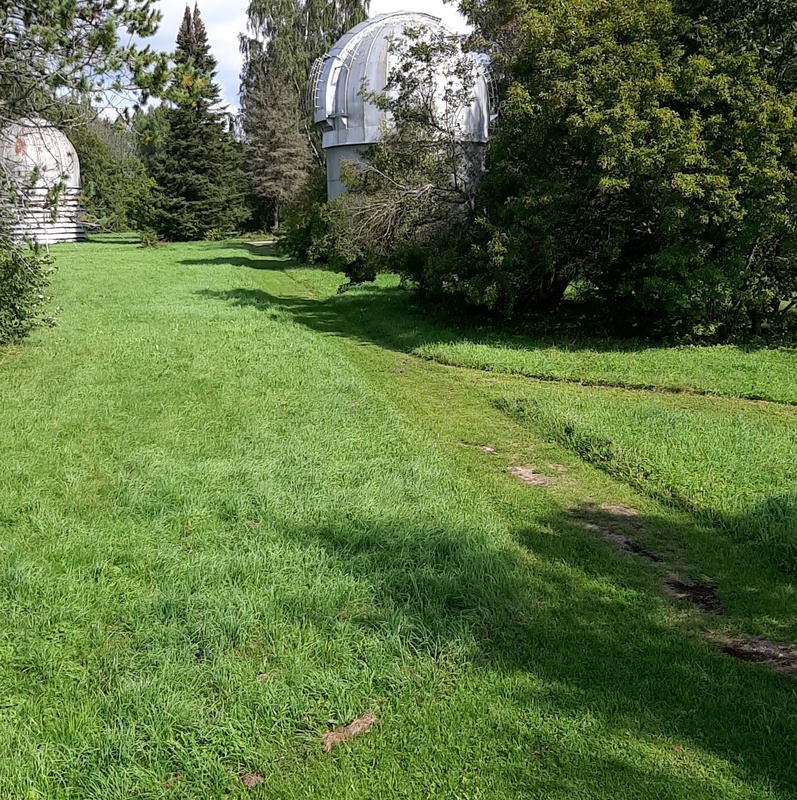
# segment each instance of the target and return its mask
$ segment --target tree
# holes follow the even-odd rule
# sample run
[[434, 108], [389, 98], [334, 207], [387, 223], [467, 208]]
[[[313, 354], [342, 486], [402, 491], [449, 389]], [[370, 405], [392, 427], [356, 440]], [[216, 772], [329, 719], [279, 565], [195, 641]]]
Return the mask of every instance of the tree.
[[183, 81], [189, 84], [190, 93], [180, 98], [166, 113], [168, 127], [164, 134], [162, 153], [153, 164], [153, 176], [157, 184], [154, 226], [159, 233], [172, 240], [188, 240], [220, 235], [236, 230], [247, 214], [244, 202], [245, 186], [240, 151], [234, 140], [231, 119], [220, 107], [220, 90], [215, 81], [216, 62], [211, 54], [206, 31], [197, 5], [193, 12], [187, 7], [177, 38], [176, 64]]
[[366, 93], [366, 98], [385, 112], [385, 124], [378, 141], [364, 152], [362, 163], [348, 166], [347, 191], [328, 204], [321, 214], [326, 223], [323, 241], [316, 241], [314, 251], [323, 252], [333, 267], [346, 273], [353, 282], [373, 279], [379, 271], [392, 270], [420, 285], [429, 283], [426, 272], [448, 248], [448, 243], [464, 235], [473, 213], [474, 194], [483, 165], [483, 146], [471, 140], [481, 132], [474, 129], [483, 119], [481, 113], [472, 114], [478, 86], [484, 88], [484, 66], [470, 53], [463, 52], [461, 37], [422, 28], [408, 29], [390, 45], [394, 65], [383, 91]]
[[248, 33], [240, 38], [245, 60], [242, 76], [241, 100], [244, 125], [247, 173], [253, 192], [272, 207], [272, 225], [278, 224], [281, 208], [298, 200], [312, 181], [310, 174], [314, 166], [324, 165], [318, 134], [314, 128], [305, 99], [312, 64], [346, 31], [366, 18], [369, 0], [348, 0], [332, 3], [321, 0], [250, 0], [248, 8]]
[[720, 32], [727, 44], [755, 53], [767, 67], [771, 69], [774, 82], [781, 90], [790, 91], [797, 89], [797, 9], [797, 0], [674, 0], [674, 9], [699, 21], [704, 21]]
[[[0, 6], [0, 129], [23, 117], [43, 118], [50, 122], [68, 124], [77, 105], [65, 101], [70, 97], [82, 100], [112, 90], [117, 95], [133, 90], [144, 95], [161, 91], [168, 73], [166, 58], [135, 45], [123, 43], [122, 38], [147, 37], [156, 31], [160, 16], [150, 0], [18, 0]], [[10, 234], [10, 207], [0, 202], [0, 343], [23, 336], [38, 322], [47, 319], [44, 309], [45, 289], [49, 272], [45, 257], [36, 249], [14, 240]], [[0, 160], [0, 196], [7, 198], [18, 195], [20, 175]]]
[[437, 285], [507, 314], [558, 304], [568, 284], [605, 301], [616, 321], [637, 332], [728, 335], [782, 323], [797, 300], [795, 221], [797, 170], [794, 146], [795, 100], [769, 81], [771, 74], [755, 53], [733, 45], [720, 28], [675, 12], [669, 0], [525, 0], [519, 3], [490, 0], [470, 6], [483, 36], [492, 37], [496, 64], [508, 76], [500, 118], [489, 147], [489, 170], [477, 196], [478, 215], [452, 269], [439, 275]]
[[[156, 32], [161, 16], [153, 7], [152, 0], [75, 0], [65, 3], [60, 0], [17, 0], [0, 8], [0, 124], [34, 114], [55, 123], [66, 107], [59, 101], [67, 94], [83, 97], [101, 95], [109, 89], [117, 93], [132, 89], [146, 96], [163, 88], [168, 75], [166, 57], [131, 43], [134, 37], [146, 38]], [[121, 42], [126, 35], [128, 43]]]
[[279, 226], [281, 209], [297, 200], [305, 190], [312, 165], [312, 158], [306, 135], [302, 130], [302, 118], [298, 98], [292, 85], [288, 84], [273, 65], [264, 65], [261, 72], [253, 74], [253, 86], [244, 96], [246, 104], [242, 110], [244, 129], [244, 153], [249, 184], [254, 195], [266, 201], [269, 209], [269, 227], [276, 230]]
[[101, 230], [123, 231], [138, 230], [145, 226], [151, 204], [151, 180], [142, 161], [137, 154], [137, 146], [135, 134], [121, 118], [114, 123], [95, 115], [72, 128], [69, 137], [78, 154], [81, 168], [82, 198], [88, 224]]

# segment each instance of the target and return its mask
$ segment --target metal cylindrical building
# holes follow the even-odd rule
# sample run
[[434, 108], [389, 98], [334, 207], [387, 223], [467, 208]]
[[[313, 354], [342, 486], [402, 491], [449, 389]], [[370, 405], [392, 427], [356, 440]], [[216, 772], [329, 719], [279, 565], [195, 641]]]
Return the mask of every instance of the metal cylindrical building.
[[[327, 166], [327, 186], [329, 199], [333, 199], [346, 189], [340, 177], [343, 161], [357, 162], [364, 148], [378, 140], [385, 122], [385, 112], [363, 96], [363, 92], [383, 93], [395, 64], [392, 42], [406, 36], [405, 29], [423, 29], [431, 34], [450, 33], [437, 17], [415, 12], [397, 12], [373, 17], [356, 26], [338, 40], [326, 55], [316, 62], [311, 79], [311, 88], [315, 122], [322, 126]], [[476, 146], [486, 144], [490, 119], [490, 92], [489, 77], [482, 61], [473, 56], [475, 76], [471, 99], [456, 110], [456, 124], [463, 141], [471, 142]]]
[[0, 133], [0, 180], [4, 195], [2, 213], [9, 216], [13, 235], [17, 238], [26, 238], [41, 244], [85, 240], [86, 234], [81, 223], [82, 209], [79, 199], [80, 189], [80, 168], [77, 153], [65, 134], [42, 119], [23, 119], [5, 127]]

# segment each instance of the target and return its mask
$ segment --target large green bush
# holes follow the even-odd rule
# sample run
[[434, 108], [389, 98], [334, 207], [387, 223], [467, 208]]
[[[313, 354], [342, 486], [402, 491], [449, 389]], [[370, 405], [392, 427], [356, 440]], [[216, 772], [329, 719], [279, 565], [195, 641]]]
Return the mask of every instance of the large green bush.
[[674, 13], [669, 0], [576, 0], [568, 4], [537, 0], [522, 3], [504, 40], [505, 66], [511, 76], [490, 150], [490, 171], [482, 185], [477, 206], [485, 210], [474, 230], [471, 255], [444, 279], [475, 302], [513, 312], [556, 303], [572, 281], [606, 301], [616, 321], [643, 332], [735, 333], [781, 322], [784, 309], [797, 298], [795, 262], [795, 98], [778, 93], [757, 57], [730, 47], [715, 29]]
[[101, 119], [95, 119], [76, 126], [69, 131], [69, 137], [79, 156], [82, 182], [82, 197], [88, 226], [102, 230], [121, 231], [139, 230], [147, 223], [152, 201], [152, 182], [141, 159], [137, 156], [135, 134], [124, 127], [116, 125]]

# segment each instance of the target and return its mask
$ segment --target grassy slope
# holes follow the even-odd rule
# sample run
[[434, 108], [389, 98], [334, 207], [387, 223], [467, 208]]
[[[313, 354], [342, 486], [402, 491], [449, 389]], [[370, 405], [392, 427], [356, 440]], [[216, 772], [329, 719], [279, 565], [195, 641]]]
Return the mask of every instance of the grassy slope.
[[[266, 777], [252, 797], [788, 798], [797, 788], [791, 760], [797, 735], [794, 681], [715, 653], [696, 633], [705, 626], [796, 638], [793, 585], [754, 550], [736, 554], [717, 532], [632, 492], [497, 408], [502, 398], [528, 390], [524, 382], [421, 362], [399, 352], [418, 338], [400, 292], [375, 289], [336, 296], [336, 276], [298, 269], [222, 244], [143, 251], [124, 245], [98, 244], [59, 250], [61, 324], [5, 358], [0, 368], [0, 754], [0, 797], [243, 797], [238, 775], [254, 769]], [[566, 510], [591, 500], [632, 503], [646, 515], [645, 543], [668, 552], [681, 567], [716, 579], [730, 616], [707, 623], [660, 595], [661, 568], [622, 556], [571, 523]], [[373, 707], [382, 720], [371, 734], [325, 757], [320, 754], [319, 734]], [[505, 474], [509, 463], [561, 463], [569, 471], [551, 488], [528, 488]], [[500, 452], [494, 457], [463, 445], [490, 443]]]

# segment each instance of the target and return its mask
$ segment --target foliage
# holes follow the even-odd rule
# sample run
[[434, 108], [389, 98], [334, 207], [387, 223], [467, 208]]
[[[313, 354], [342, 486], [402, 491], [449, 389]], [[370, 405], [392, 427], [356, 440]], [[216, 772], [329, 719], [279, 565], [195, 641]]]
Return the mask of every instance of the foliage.
[[797, 27], [794, 22], [797, 17], [797, 1], [793, 0], [674, 0], [673, 4], [676, 10], [699, 20], [704, 20], [719, 30], [728, 43], [754, 53], [772, 72], [772, 77], [779, 88], [786, 91], [794, 91], [797, 87]]
[[501, 122], [490, 144], [489, 171], [476, 201], [481, 213], [455, 267], [438, 281], [476, 303], [511, 313], [556, 304], [573, 280], [608, 303], [618, 325], [647, 333], [684, 332], [724, 336], [783, 324], [797, 297], [795, 261], [795, 101], [772, 86], [754, 55], [729, 48], [715, 30], [675, 14], [668, 0], [581, 0], [566, 4], [545, 0], [516, 4], [490, 3], [490, 24], [502, 19], [498, 64], [510, 77], [501, 111]]
[[135, 43], [136, 37], [145, 38], [155, 33], [161, 17], [151, 0], [29, 0], [17, 0], [0, 8], [0, 98], [0, 124], [26, 116], [52, 117], [61, 113], [65, 107], [60, 101], [66, 92], [81, 97], [101, 94], [108, 89], [116, 93], [133, 90], [147, 94], [161, 91], [168, 75], [166, 57]]
[[367, 18], [370, 0], [343, 0], [333, 3], [322, 0], [249, 0], [247, 11], [247, 34], [241, 36], [241, 46], [245, 56], [244, 76], [250, 68], [258, 69], [264, 62], [275, 65], [281, 78], [294, 87], [297, 97], [304, 97], [307, 78], [314, 60], [325, 53], [334, 42], [349, 29]]
[[25, 243], [15, 241], [0, 229], [0, 346], [24, 337], [34, 328], [45, 322], [53, 323], [53, 319], [45, 313], [45, 305], [49, 299], [44, 293], [49, 282], [52, 270], [50, 259], [36, 247], [30, 247]]
[[325, 211], [327, 192], [326, 172], [322, 169], [317, 167], [311, 174], [300, 197], [287, 209], [280, 231], [279, 247], [281, 251], [304, 263], [326, 263], [329, 259], [325, 249], [326, 238], [329, 232], [328, 220]]
[[141, 159], [137, 156], [135, 135], [119, 120], [116, 124], [98, 117], [70, 129], [69, 137], [78, 154], [81, 170], [82, 198], [88, 225], [101, 229], [120, 232], [138, 229], [145, 223], [150, 214], [152, 182]]
[[379, 92], [366, 92], [366, 99], [380, 107], [390, 121], [384, 128], [378, 142], [367, 149], [360, 162], [347, 165], [344, 175], [349, 190], [328, 204], [323, 211], [324, 238], [313, 246], [324, 254], [332, 267], [346, 273], [353, 282], [372, 280], [379, 271], [393, 270], [424, 287], [429, 283], [427, 272], [448, 252], [448, 242], [464, 234], [472, 212], [474, 191], [483, 164], [480, 146], [469, 141], [462, 129], [464, 109], [469, 107], [480, 68], [472, 55], [463, 52], [460, 37], [432, 32], [425, 28], [405, 29], [405, 36], [391, 43], [396, 66], [389, 75], [387, 86]]
[[162, 154], [154, 159], [152, 174], [156, 183], [153, 225], [159, 234], [171, 240], [190, 240], [204, 238], [211, 229], [227, 234], [236, 231], [246, 217], [245, 186], [240, 149], [234, 140], [230, 118], [219, 108], [220, 90], [214, 81], [216, 62], [211, 54], [205, 27], [197, 7], [192, 12], [187, 8], [177, 38], [176, 61], [180, 78], [192, 84], [192, 92], [178, 100], [165, 114], [169, 125], [163, 133]]
[[319, 132], [314, 129], [306, 100], [311, 67], [343, 33], [366, 18], [370, 0], [347, 0], [331, 3], [321, 0], [250, 0], [248, 7], [248, 31], [241, 38], [241, 47], [245, 57], [242, 75], [241, 102], [244, 132], [247, 175], [252, 193], [271, 209], [270, 228], [279, 228], [281, 210], [299, 202], [304, 197], [307, 184], [313, 181], [312, 170], [323, 163]]
[[154, 248], [160, 246], [162, 243], [156, 231], [150, 228], [145, 228], [141, 230], [139, 246], [144, 249]]
[[244, 130], [244, 154], [249, 185], [254, 196], [263, 199], [269, 207], [268, 229], [278, 229], [280, 222], [280, 210], [297, 201], [305, 191], [312, 167], [312, 158], [307, 136], [301, 129], [303, 121], [299, 98], [293, 86], [279, 72], [275, 64], [271, 62], [249, 70], [248, 78], [252, 86], [241, 95], [245, 104], [242, 111]]
[[169, 126], [169, 107], [164, 104], [160, 105], [134, 109], [130, 125], [136, 140], [136, 150], [137, 154], [144, 164], [148, 173], [152, 175], [156, 167], [164, 157], [164, 149], [168, 134]]
[[[87, 98], [144, 96], [161, 91], [168, 75], [166, 57], [134, 43], [154, 33], [161, 16], [150, 0], [18, 0], [0, 5], [0, 128], [25, 117], [42, 118], [66, 128], [81, 114]], [[42, 252], [10, 240], [8, 220], [4, 216], [0, 221], [0, 266], [0, 341], [21, 337], [42, 319], [42, 305], [49, 266]], [[18, 194], [18, 178], [7, 164], [0, 163], [0, 197], [8, 198]], [[51, 197], [56, 203], [58, 192], [54, 190]]]

